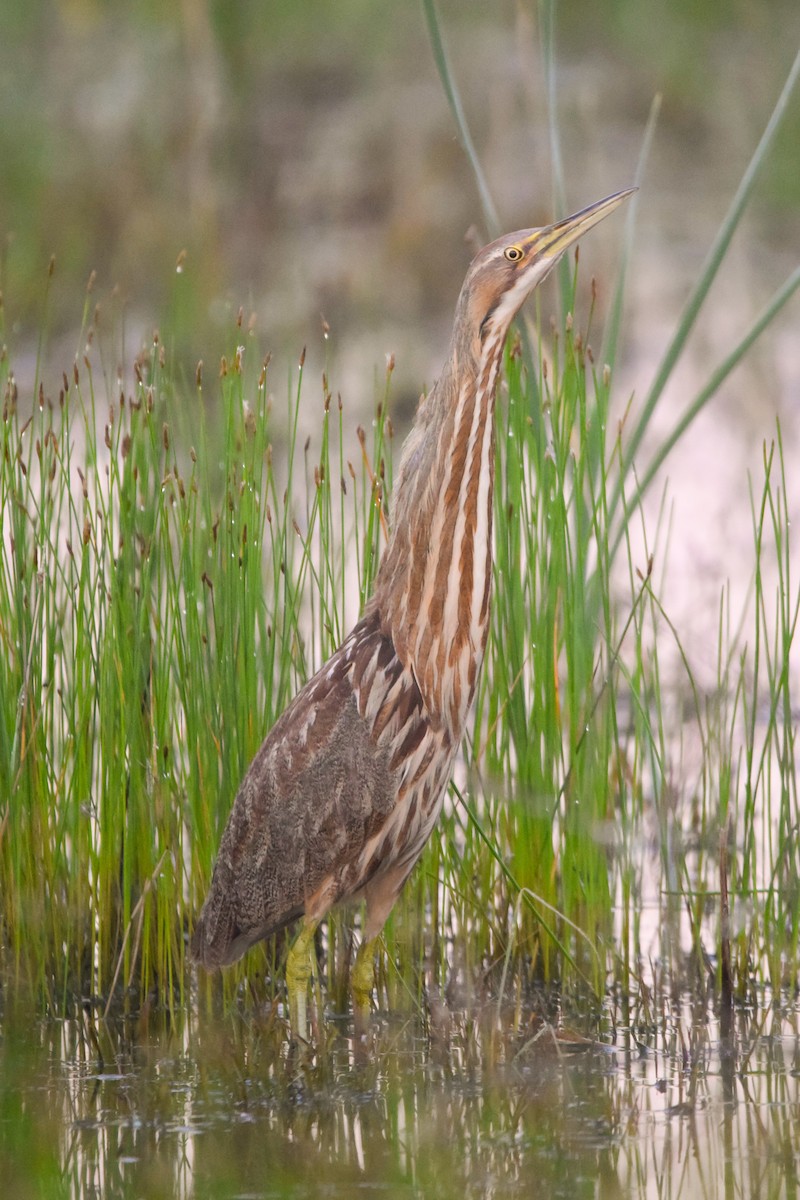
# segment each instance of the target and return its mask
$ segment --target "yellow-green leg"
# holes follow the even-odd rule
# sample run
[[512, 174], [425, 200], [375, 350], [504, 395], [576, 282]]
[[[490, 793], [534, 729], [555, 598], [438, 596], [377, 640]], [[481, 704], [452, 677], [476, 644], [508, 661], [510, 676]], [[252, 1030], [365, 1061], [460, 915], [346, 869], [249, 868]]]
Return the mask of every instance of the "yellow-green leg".
[[362, 1022], [369, 1016], [375, 981], [374, 974], [374, 959], [376, 938], [363, 939], [358, 949], [351, 971], [350, 980], [354, 1009], [354, 1015], [357, 1021]]
[[316, 967], [316, 960], [314, 938], [318, 922], [306, 920], [287, 957], [286, 966], [286, 979], [291, 1027], [294, 1037], [303, 1042], [308, 1042], [307, 1008], [309, 984]]

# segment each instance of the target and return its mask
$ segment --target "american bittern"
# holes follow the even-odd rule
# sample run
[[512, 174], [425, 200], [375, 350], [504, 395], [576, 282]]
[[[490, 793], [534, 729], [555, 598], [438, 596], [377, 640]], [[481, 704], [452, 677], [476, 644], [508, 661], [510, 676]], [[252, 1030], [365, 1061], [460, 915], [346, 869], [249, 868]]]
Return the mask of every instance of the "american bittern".
[[337, 901], [364, 896], [367, 919], [350, 978], [356, 1012], [368, 1011], [373, 988], [374, 944], [435, 823], [472, 702], [487, 637], [491, 581], [495, 397], [505, 337], [522, 303], [577, 238], [616, 208], [629, 193], [621, 191], [552, 226], [509, 233], [481, 250], [471, 263], [457, 305], [450, 350], [438, 383], [421, 402], [403, 450], [394, 494], [392, 532], [381, 561], [373, 596], [352, 632], [277, 720], [244, 777], [223, 835], [211, 885], [192, 940], [192, 955], [208, 969], [232, 963], [255, 943], [302, 917], [302, 929], [287, 957], [286, 976], [292, 1029], [305, 1039], [307, 994], [314, 963], [313, 935], [321, 919]]

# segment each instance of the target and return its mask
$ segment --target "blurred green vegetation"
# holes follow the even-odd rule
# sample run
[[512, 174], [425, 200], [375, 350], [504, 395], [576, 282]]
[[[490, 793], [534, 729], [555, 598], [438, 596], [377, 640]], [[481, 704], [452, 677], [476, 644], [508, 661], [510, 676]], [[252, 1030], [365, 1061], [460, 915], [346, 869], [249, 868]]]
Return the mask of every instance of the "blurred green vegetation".
[[[188, 358], [208, 350], [208, 339], [241, 303], [261, 310], [271, 347], [297, 351], [322, 309], [340, 331], [367, 328], [380, 308], [397, 331], [448, 314], [464, 267], [464, 231], [480, 218], [477, 197], [440, 93], [418, 3], [309, 2], [102, 0], [36, 0], [0, 9], [0, 278], [9, 317], [5, 336], [21, 343], [38, 338], [43, 282], [51, 254], [58, 259], [49, 319], [54, 336], [79, 327], [76, 297], [92, 270], [106, 293], [117, 284], [136, 325], [149, 329], [169, 318]], [[653, 93], [664, 92], [663, 127], [674, 129], [689, 159], [726, 145], [751, 147], [787, 68], [800, 18], [793, 0], [715, 5], [677, 0], [645, 6], [626, 0], [598, 5], [583, 1], [558, 7], [559, 111], [567, 137], [575, 108], [596, 105], [598, 133], [607, 142], [610, 172], [616, 148], [632, 123], [638, 140]], [[531, 174], [513, 158], [526, 128], [542, 116], [536, 99], [540, 5], [507, 0], [488, 6], [475, 0], [441, 0], [440, 9], [454, 70], [494, 185], [503, 191], [510, 176]], [[780, 211], [797, 212], [800, 196], [794, 149], [800, 137], [800, 112], [787, 119], [762, 192], [780, 238]], [[181, 250], [193, 284], [180, 308], [171, 307], [173, 267]], [[544, 164], [534, 164], [539, 176], [513, 207], [549, 201]], [[580, 159], [569, 164], [570, 179], [580, 178]]]

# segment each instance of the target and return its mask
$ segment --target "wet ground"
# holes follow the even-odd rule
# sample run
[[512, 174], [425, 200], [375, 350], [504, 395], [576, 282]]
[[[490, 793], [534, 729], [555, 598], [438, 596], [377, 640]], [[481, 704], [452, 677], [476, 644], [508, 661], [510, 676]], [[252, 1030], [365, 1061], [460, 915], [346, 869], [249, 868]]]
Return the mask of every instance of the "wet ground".
[[435, 1005], [433, 1023], [416, 1014], [376, 1016], [366, 1043], [355, 1040], [346, 1018], [325, 1017], [315, 1050], [302, 1058], [290, 1050], [279, 1008], [206, 1019], [184, 1012], [106, 1021], [88, 1011], [76, 1020], [34, 1023], [5, 1016], [0, 1061], [0, 1155], [6, 1196], [255, 1197], [569, 1197], [777, 1197], [798, 1195], [800, 1170], [800, 1009], [760, 996], [758, 1006], [734, 1013], [724, 1033], [709, 998], [656, 999], [649, 1010], [625, 1015], [609, 1001], [590, 1028], [570, 1026], [554, 1011], [551, 1022], [490, 1008], [466, 1014]]

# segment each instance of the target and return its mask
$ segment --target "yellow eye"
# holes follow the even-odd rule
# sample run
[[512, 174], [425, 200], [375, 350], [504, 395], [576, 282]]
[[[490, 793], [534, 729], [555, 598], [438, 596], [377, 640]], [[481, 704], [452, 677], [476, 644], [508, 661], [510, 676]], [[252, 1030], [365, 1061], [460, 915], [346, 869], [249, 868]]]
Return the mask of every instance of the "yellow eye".
[[510, 246], [505, 249], [504, 255], [507, 260], [511, 262], [518, 262], [523, 256], [523, 252], [519, 246]]

